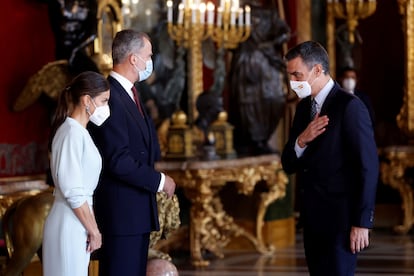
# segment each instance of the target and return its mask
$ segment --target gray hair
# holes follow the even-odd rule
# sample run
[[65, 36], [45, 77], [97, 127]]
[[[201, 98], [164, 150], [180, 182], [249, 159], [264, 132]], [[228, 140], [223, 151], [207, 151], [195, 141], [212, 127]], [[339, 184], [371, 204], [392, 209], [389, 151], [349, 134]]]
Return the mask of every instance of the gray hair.
[[317, 42], [313, 41], [307, 41], [302, 43], [295, 46], [288, 51], [285, 56], [286, 60], [289, 61], [297, 57], [301, 57], [305, 65], [310, 69], [317, 64], [321, 64], [323, 70], [325, 74], [329, 73], [329, 58], [327, 53], [323, 46]]
[[117, 33], [113, 41], [112, 46], [112, 57], [114, 65], [122, 63], [131, 53], [137, 52], [144, 47], [145, 39], [150, 40], [148, 35], [146, 33], [142, 32], [135, 31], [130, 29], [126, 29], [121, 31]]

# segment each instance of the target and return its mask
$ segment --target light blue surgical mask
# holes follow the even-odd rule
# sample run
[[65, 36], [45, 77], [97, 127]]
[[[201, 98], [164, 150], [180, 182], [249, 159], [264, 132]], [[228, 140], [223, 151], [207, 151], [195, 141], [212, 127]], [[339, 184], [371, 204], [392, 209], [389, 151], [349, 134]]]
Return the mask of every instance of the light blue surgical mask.
[[153, 64], [152, 59], [150, 59], [145, 62], [141, 57], [137, 56], [140, 59], [146, 64], [146, 68], [142, 71], [141, 71], [134, 65], [136, 69], [137, 70], [139, 75], [139, 80], [137, 81], [143, 81], [149, 78], [153, 71]]

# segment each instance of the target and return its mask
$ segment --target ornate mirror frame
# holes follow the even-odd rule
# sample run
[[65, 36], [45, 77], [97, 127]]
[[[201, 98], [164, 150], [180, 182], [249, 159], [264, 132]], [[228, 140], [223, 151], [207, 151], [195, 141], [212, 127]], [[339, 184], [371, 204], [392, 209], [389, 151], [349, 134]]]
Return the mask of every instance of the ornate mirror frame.
[[123, 25], [123, 19], [121, 9], [122, 4], [120, 0], [98, 0], [97, 23], [97, 37], [94, 41], [93, 52], [93, 57], [95, 61], [102, 73], [107, 74], [111, 70], [112, 66], [111, 47], [113, 38], [117, 32], [121, 30]]
[[397, 117], [397, 123], [400, 129], [408, 136], [411, 141], [414, 137], [414, 0], [397, 0], [399, 6], [399, 10], [402, 17], [402, 25], [404, 34], [405, 54], [405, 81], [403, 105], [400, 110], [400, 112]]

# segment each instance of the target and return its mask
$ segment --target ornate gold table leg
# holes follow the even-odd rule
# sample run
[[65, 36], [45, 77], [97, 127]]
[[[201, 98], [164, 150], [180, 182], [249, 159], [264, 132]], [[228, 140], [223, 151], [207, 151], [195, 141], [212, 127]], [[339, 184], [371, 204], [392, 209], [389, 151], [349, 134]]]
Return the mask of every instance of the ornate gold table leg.
[[400, 162], [396, 161], [392, 161], [389, 163], [382, 163], [381, 168], [382, 178], [383, 182], [389, 185], [399, 191], [402, 200], [403, 220], [402, 225], [395, 226], [394, 229], [397, 233], [402, 234], [406, 234], [412, 228], [413, 224], [413, 217], [414, 213], [413, 202], [413, 190], [405, 174], [406, 167]]
[[186, 196], [191, 200], [192, 205], [190, 211], [190, 247], [192, 264], [197, 267], [209, 266], [209, 261], [203, 258], [202, 250], [208, 250], [216, 256], [220, 258], [224, 256], [222, 250], [229, 242], [231, 237], [236, 236], [245, 236], [261, 252], [270, 252], [263, 244], [263, 240], [259, 243], [256, 237], [235, 223], [233, 218], [225, 212], [218, 193], [225, 184], [212, 183], [211, 179], [199, 176], [194, 179], [193, 177], [193, 182], [197, 188], [192, 188], [186, 187], [185, 192]]
[[223, 256], [218, 252], [216, 247], [217, 241], [213, 240], [214, 235], [218, 233], [218, 231], [213, 224], [212, 214], [213, 192], [208, 182], [194, 179], [191, 174], [187, 174], [191, 180], [189, 186], [186, 185], [185, 193], [192, 203], [190, 211], [190, 248], [192, 264], [197, 267], [204, 267], [209, 265], [209, 261], [204, 259], [202, 255], [202, 249], [206, 248], [219, 257]]
[[[209, 266], [209, 261], [203, 258], [203, 251], [207, 250], [219, 258], [223, 258], [223, 249], [229, 243], [231, 238], [235, 236], [242, 236], [248, 239], [260, 253], [264, 254], [273, 252], [273, 248], [265, 245], [262, 234], [263, 222], [267, 207], [278, 198], [284, 197], [287, 183], [287, 178], [281, 169], [280, 161], [277, 155], [256, 157], [249, 157], [231, 160], [180, 162], [161, 162], [157, 165], [160, 169], [168, 172], [177, 182], [182, 187], [186, 197], [191, 201], [189, 230], [191, 259], [194, 266], [199, 267]], [[256, 223], [256, 233], [251, 233], [235, 223], [233, 218], [224, 211], [219, 192], [228, 182], [234, 182], [238, 193], [251, 196], [259, 180], [266, 182], [268, 191], [261, 194]]]
[[261, 194], [261, 200], [259, 204], [258, 212], [256, 220], [256, 231], [257, 241], [258, 245], [256, 247], [259, 252], [263, 254], [270, 253], [274, 251], [274, 246], [266, 246], [263, 240], [262, 230], [264, 223], [264, 217], [268, 206], [276, 200], [285, 196], [286, 190], [286, 186], [288, 182], [288, 179], [286, 175], [280, 167], [276, 173], [272, 170], [268, 175], [268, 178], [266, 182], [269, 188], [269, 192]]
[[[211, 177], [214, 171], [206, 170], [200, 170], [187, 173], [186, 177], [185, 192], [187, 197], [191, 200], [192, 204], [190, 212], [190, 248], [193, 265], [198, 266], [206, 266], [210, 263], [202, 258], [202, 249], [208, 250], [219, 258], [223, 257], [222, 249], [229, 243], [231, 237], [236, 236], [242, 236], [248, 239], [261, 254], [269, 254], [273, 252], [274, 248], [266, 245], [263, 239], [262, 232], [264, 218], [268, 205], [277, 199], [285, 196], [285, 189], [288, 181], [286, 176], [280, 168], [276, 164], [273, 166], [260, 166], [254, 169], [249, 167], [241, 170], [236, 170], [220, 171], [220, 177]], [[258, 181], [263, 180], [266, 182], [269, 191], [261, 194], [261, 198], [258, 211], [256, 223], [256, 236], [250, 233], [235, 223], [233, 218], [225, 212], [219, 195], [218, 194], [221, 189], [225, 184], [226, 180], [236, 180], [236, 187], [239, 193], [250, 195]]]

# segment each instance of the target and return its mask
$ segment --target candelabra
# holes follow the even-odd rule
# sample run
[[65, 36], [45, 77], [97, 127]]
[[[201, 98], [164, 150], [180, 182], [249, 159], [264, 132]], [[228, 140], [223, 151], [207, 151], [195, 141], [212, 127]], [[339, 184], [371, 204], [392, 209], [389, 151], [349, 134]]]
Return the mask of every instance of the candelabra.
[[175, 24], [173, 21], [173, 2], [170, 0], [167, 3], [168, 32], [172, 39], [176, 41], [178, 45], [183, 46], [189, 50], [188, 61], [188, 121], [190, 125], [194, 122], [197, 112], [195, 105], [195, 101], [203, 89], [202, 53], [201, 46], [202, 41], [210, 37], [221, 47], [230, 48], [234, 48], [248, 37], [250, 33], [251, 18], [250, 15], [250, 7], [246, 6], [244, 10], [240, 8], [238, 0], [221, 0], [220, 5], [216, 10], [214, 3], [210, 2], [204, 3], [199, 0], [184, 0], [178, 6], [178, 13]]
[[342, 0], [344, 1], [336, 0], [328, 0], [328, 6], [331, 6], [331, 10], [336, 18], [345, 19], [347, 23], [348, 30], [349, 36], [349, 41], [352, 45], [355, 40], [354, 32], [358, 24], [358, 20], [363, 19], [371, 15], [375, 12], [376, 8], [376, 0]]
[[[221, 0], [217, 9], [212, 2], [202, 2], [199, 0], [183, 0], [178, 6], [178, 14], [174, 17], [173, 0], [167, 0], [167, 9], [168, 31], [170, 36], [179, 45], [188, 49], [187, 73], [188, 85], [187, 89], [188, 99], [188, 123], [191, 127], [198, 114], [195, 103], [198, 97], [203, 91], [202, 46], [201, 48], [202, 41], [210, 37], [216, 42], [218, 47], [230, 49], [236, 47], [241, 42], [247, 39], [250, 34], [251, 22], [251, 18], [250, 7], [241, 8], [239, 4], [239, 0]], [[186, 153], [182, 157], [189, 157]]]

